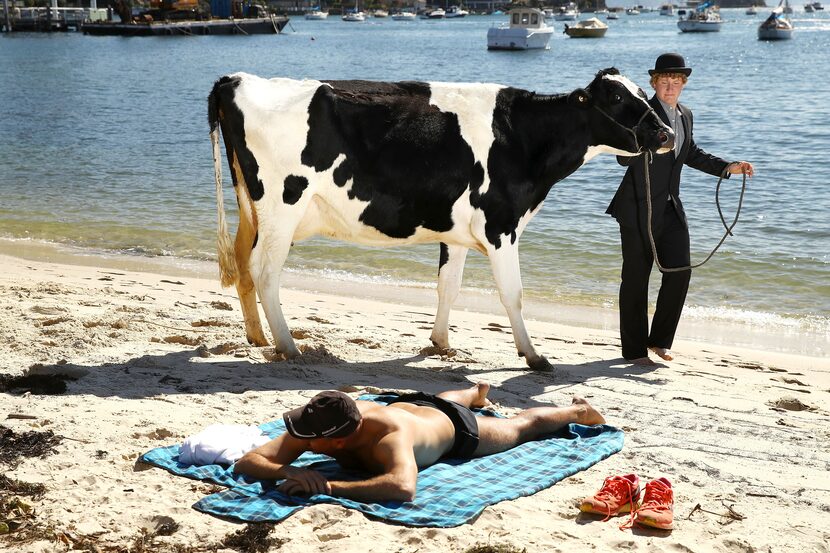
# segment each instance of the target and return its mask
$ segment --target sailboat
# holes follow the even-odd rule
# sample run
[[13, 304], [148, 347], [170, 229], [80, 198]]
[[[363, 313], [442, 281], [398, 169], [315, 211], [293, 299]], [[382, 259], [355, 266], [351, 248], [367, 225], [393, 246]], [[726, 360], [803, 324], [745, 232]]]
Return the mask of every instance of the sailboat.
[[343, 13], [342, 17], [341, 17], [343, 21], [354, 22], [361, 22], [365, 21], [365, 15], [359, 9], [358, 4], [358, 0], [355, 0], [355, 5], [353, 10], [349, 11]]
[[758, 28], [758, 40], [782, 40], [791, 39], [794, 28], [786, 10], [789, 7], [788, 0], [781, 0], [778, 6], [772, 11], [770, 15]]

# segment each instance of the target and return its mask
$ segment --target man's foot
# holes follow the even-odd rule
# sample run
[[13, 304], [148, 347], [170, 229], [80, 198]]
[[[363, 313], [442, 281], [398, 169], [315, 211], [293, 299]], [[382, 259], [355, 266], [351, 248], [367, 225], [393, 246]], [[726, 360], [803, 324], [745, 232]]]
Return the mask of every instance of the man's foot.
[[649, 349], [657, 355], [662, 359], [666, 361], [672, 361], [674, 358], [673, 353], [669, 349], [658, 347], [650, 347]]
[[612, 516], [633, 511], [636, 507], [640, 494], [639, 479], [634, 473], [622, 476], [614, 476], [606, 478], [601, 489], [594, 496], [583, 499], [579, 507], [582, 512], [605, 515], [607, 520]]
[[492, 402], [487, 398], [490, 388], [490, 383], [480, 382], [473, 387], [477, 389], [477, 397], [473, 401], [469, 407], [476, 408], [480, 408], [492, 405]]
[[579, 410], [576, 423], [588, 426], [603, 424], [606, 422], [603, 416], [584, 399], [576, 396], [574, 396], [572, 400], [572, 404], [584, 407], [584, 410]]
[[642, 366], [653, 366], [657, 364], [647, 356], [636, 359], [630, 360], [628, 361], [632, 364]]

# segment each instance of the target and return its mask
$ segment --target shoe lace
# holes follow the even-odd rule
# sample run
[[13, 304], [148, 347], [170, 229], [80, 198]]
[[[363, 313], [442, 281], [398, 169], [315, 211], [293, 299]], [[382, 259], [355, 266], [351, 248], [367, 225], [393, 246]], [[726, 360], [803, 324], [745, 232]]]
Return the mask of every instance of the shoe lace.
[[661, 483], [657, 482], [651, 482], [646, 485], [645, 489], [644, 498], [640, 508], [641, 509], [647, 508], [651, 510], [671, 510], [673, 503], [673, 493], [672, 489]]
[[661, 482], [653, 481], [646, 484], [641, 504], [636, 510], [632, 509], [629, 519], [619, 527], [622, 530], [632, 527], [637, 513], [642, 510], [659, 511], [671, 511], [673, 504], [673, 490]]
[[633, 498], [631, 482], [619, 476], [606, 478], [601, 489], [595, 496], [598, 499], [604, 501], [607, 509], [605, 521], [609, 520], [613, 514], [611, 510], [611, 504], [610, 500], [615, 499], [621, 501], [627, 498], [629, 503], [633, 506], [634, 499]]

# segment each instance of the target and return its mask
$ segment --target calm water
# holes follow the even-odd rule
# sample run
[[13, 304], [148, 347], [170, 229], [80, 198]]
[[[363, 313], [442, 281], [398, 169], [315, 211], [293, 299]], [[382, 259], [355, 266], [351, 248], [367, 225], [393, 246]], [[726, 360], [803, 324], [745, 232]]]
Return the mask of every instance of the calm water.
[[[758, 173], [749, 186], [736, 232], [711, 262], [694, 273], [686, 317], [738, 320], [803, 329], [830, 338], [830, 163], [830, 99], [825, 82], [830, 69], [830, 13], [796, 14], [794, 40], [771, 44], [756, 40], [756, 28], [764, 15], [746, 16], [742, 10], [723, 10], [724, 29], [718, 34], [681, 34], [673, 18], [652, 13], [611, 20], [606, 38], [596, 41], [567, 39], [559, 21], [549, 51], [487, 52], [485, 31], [501, 17], [471, 17], [461, 20], [400, 22], [377, 20], [361, 24], [293, 20], [283, 36], [134, 38], [87, 37], [80, 34], [3, 36], [0, 44], [0, 237], [46, 240], [92, 249], [207, 259], [214, 257], [215, 207], [212, 161], [206, 116], [206, 96], [217, 77], [235, 71], [300, 78], [466, 81], [496, 82], [547, 93], [562, 92], [588, 84], [598, 69], [613, 65], [648, 90], [647, 70], [661, 51], [680, 51], [695, 70], [681, 100], [695, 111], [697, 144], [723, 158], [752, 160]], [[555, 187], [522, 238], [523, 278], [528, 298], [598, 306], [615, 307], [620, 261], [617, 224], [603, 213], [624, 172], [610, 156], [601, 156]], [[434, 284], [438, 254], [437, 245], [379, 251], [318, 239], [296, 245], [289, 259], [289, 270], [315, 272], [336, 278], [398, 281], [420, 286]], [[721, 236], [714, 200], [715, 178], [685, 169], [682, 191], [692, 223], [693, 258], [701, 259]], [[464, 285], [488, 290], [493, 285], [486, 260], [471, 252]], [[737, 204], [739, 181], [725, 183], [720, 197], [730, 220]], [[235, 207], [226, 170], [226, 206]]]

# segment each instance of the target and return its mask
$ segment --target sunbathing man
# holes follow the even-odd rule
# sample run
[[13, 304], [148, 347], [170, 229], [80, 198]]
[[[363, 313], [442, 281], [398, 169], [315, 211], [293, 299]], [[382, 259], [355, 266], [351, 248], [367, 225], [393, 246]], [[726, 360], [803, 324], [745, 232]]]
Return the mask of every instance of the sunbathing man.
[[[418, 469], [430, 466], [443, 457], [470, 458], [498, 453], [556, 431], [570, 423], [593, 425], [605, 423], [604, 418], [583, 399], [575, 397], [568, 407], [539, 407], [527, 409], [510, 418], [476, 417], [469, 409], [488, 405], [489, 384], [481, 383], [467, 389], [442, 392], [434, 396], [418, 392], [400, 396], [387, 406], [372, 401], [356, 401], [341, 392], [321, 392], [302, 407], [283, 414], [287, 432], [244, 455], [235, 465], [235, 472], [262, 479], [286, 479], [277, 489], [289, 495], [327, 494], [366, 502], [385, 501], [411, 501], [415, 497]], [[362, 469], [375, 475], [363, 481], [329, 481], [316, 470], [290, 466], [306, 450], [334, 457], [342, 467]]]

